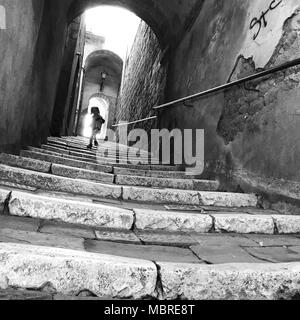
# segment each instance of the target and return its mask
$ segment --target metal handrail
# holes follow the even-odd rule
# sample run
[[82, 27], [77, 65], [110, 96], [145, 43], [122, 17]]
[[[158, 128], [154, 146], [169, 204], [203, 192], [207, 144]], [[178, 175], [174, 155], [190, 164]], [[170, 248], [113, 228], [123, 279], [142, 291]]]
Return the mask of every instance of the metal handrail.
[[113, 125], [111, 126], [113, 127], [117, 127], [130, 125], [142, 122], [153, 120], [158, 118], [157, 116], [153, 116], [151, 117], [150, 117], [143, 119], [130, 122], [125, 123], [121, 123]]
[[257, 73], [253, 75], [242, 78], [225, 84], [218, 86], [208, 90], [204, 91], [172, 101], [152, 108], [155, 110], [158, 110], [178, 104], [178, 103], [185, 102], [209, 95], [213, 93], [214, 93], [225, 90], [231, 87], [253, 80], [272, 74], [281, 71], [295, 66], [300, 65], [300, 58], [299, 58], [289, 62], [288, 62], [261, 72]]
[[[259, 72], [253, 75], [242, 78], [207, 90], [175, 100], [152, 108], [155, 110], [160, 110], [183, 102], [184, 103], [188, 101], [207, 96], [213, 93], [219, 92], [243, 83], [263, 77], [295, 66], [300, 65], [300, 58], [294, 60], [269, 69], [264, 71]], [[131, 122], [118, 124], [111, 126], [116, 127], [129, 125], [156, 119], [159, 117], [157, 116], [147, 118]]]

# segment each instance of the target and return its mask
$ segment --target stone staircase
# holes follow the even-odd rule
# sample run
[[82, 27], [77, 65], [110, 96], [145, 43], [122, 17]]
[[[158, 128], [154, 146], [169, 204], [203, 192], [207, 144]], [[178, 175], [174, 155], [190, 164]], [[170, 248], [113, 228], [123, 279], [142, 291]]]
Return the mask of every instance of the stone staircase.
[[219, 192], [219, 181], [207, 181], [188, 176], [177, 167], [148, 163], [151, 155], [147, 152], [108, 142], [92, 150], [86, 150], [87, 139], [79, 137], [48, 138], [48, 143], [40, 148], [29, 147], [18, 156], [0, 153], [0, 290], [0, 296], [10, 296], [13, 289], [13, 296], [28, 298], [32, 297], [67, 297], [72, 299], [109, 297], [119, 299], [292, 299], [300, 295], [300, 217], [296, 215], [282, 215], [276, 211], [259, 209], [257, 195], [250, 194]]

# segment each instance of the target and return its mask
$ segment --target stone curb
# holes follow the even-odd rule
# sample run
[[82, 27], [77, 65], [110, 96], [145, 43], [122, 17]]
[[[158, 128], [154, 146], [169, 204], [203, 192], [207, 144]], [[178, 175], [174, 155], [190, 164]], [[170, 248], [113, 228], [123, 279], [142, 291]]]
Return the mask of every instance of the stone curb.
[[31, 186], [47, 190], [70, 193], [77, 194], [100, 197], [117, 199], [121, 198], [122, 192], [122, 188], [118, 186], [112, 185], [108, 185], [99, 183], [91, 182], [87, 180], [78, 180], [62, 177], [56, 176], [49, 174], [39, 173], [32, 171], [0, 165], [0, 179], [2, 179], [16, 182], [17, 183]]
[[253, 264], [234, 264], [212, 265], [153, 262], [149, 261], [76, 251], [18, 244], [0, 243], [0, 289], [5, 290], [12, 287], [21, 289], [42, 290], [46, 284], [57, 294], [75, 296], [84, 291], [88, 291], [99, 297], [109, 296], [114, 298], [125, 299], [159, 298], [161, 300], [174, 300], [178, 299], [191, 300], [289, 300], [298, 296], [300, 291], [300, 263], [273, 264], [269, 263]]
[[98, 296], [110, 296], [116, 298], [123, 299], [130, 298], [139, 299], [156, 296], [157, 268], [153, 262], [134, 259], [126, 259], [119, 257], [68, 250], [34, 246], [0, 243], [0, 289], [7, 289], [10, 287], [15, 287], [21, 289], [31, 289], [40, 290], [47, 284], [58, 293], [71, 296], [76, 295], [83, 291], [88, 291]]
[[277, 300], [281, 299], [286, 300], [292, 299], [299, 296], [300, 290], [300, 263], [276, 264], [270, 264], [266, 263], [258, 264], [235, 264], [213, 265], [208, 266], [204, 265], [199, 265], [160, 263], [158, 262], [159, 271], [163, 293], [163, 298], [169, 300], [181, 299], [192, 300]]
[[134, 210], [136, 217], [135, 223], [135, 227], [139, 230], [155, 230], [171, 232], [185, 232], [208, 233], [213, 227], [213, 220], [210, 216], [206, 215], [193, 214], [172, 212], [167, 212], [144, 210], [139, 210]]
[[52, 220], [61, 221], [66, 223], [83, 225], [98, 228], [104, 228], [126, 230], [131, 230], [134, 223], [134, 214], [130, 211], [119, 208], [90, 203], [82, 203], [77, 201], [53, 198], [34, 195], [29, 195], [25, 193], [17, 192], [13, 191], [8, 205], [10, 214], [16, 216], [36, 218], [47, 220]]
[[[0, 209], [3, 210], [5, 201], [7, 201], [8, 207], [12, 215], [50, 220], [54, 219], [68, 223], [85, 225], [94, 227], [120, 229], [130, 230], [134, 227], [139, 230], [156, 230], [172, 232], [176, 231], [204, 233], [212, 232], [217, 233], [260, 234], [272, 235], [277, 233], [284, 234], [300, 234], [300, 217], [296, 216], [278, 215], [263, 215], [237, 214], [232, 212], [216, 214], [199, 214], [184, 212], [157, 211], [142, 209], [136, 209], [132, 211], [109, 206], [73, 200], [61, 199], [13, 191], [12, 193], [4, 189], [0, 189]], [[8, 201], [8, 197], [11, 193], [10, 201]]]
[[131, 187], [123, 186], [123, 199], [131, 201], [140, 201], [148, 203], [165, 204], [173, 204], [196, 205], [223, 207], [256, 207], [258, 202], [257, 196], [250, 194], [238, 194], [219, 192], [207, 192], [184, 190], [162, 189], [154, 189], [139, 187]]
[[79, 160], [75, 160], [63, 158], [59, 156], [50, 155], [38, 152], [35, 152], [26, 150], [22, 150], [21, 152], [21, 156], [25, 158], [34, 159], [50, 162], [54, 164], [57, 164], [71, 166], [76, 168], [90, 170], [98, 172], [111, 173], [113, 172], [113, 168], [112, 166], [108, 166], [97, 164], [86, 162]]
[[216, 232], [223, 233], [231, 233], [252, 234], [250, 233], [257, 234], [275, 234], [275, 226], [274, 221], [271, 216], [257, 215], [235, 214], [223, 214], [211, 215], [214, 219], [214, 227]]
[[212, 191], [217, 191], [219, 187], [219, 183], [215, 181], [210, 181], [202, 180], [204, 181], [189, 179], [191, 180], [185, 179], [174, 179], [166, 178], [144, 177], [128, 175], [116, 175], [115, 183], [118, 185], [131, 186], [138, 186], [154, 188], [164, 188], [184, 190], [189, 190]]

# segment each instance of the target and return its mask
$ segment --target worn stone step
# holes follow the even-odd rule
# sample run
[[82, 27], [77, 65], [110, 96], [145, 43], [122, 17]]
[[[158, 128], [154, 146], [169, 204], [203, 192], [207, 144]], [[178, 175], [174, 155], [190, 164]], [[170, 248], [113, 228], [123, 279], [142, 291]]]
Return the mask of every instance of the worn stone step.
[[[105, 158], [103, 158], [97, 157], [96, 160], [91, 158], [92, 157], [85, 158], [84, 156], [80, 157], [79, 157], [72, 155], [68, 155], [65, 153], [61, 153], [47, 150], [43, 149], [39, 149], [34, 147], [28, 147], [28, 150], [33, 152], [38, 153], [46, 154], [73, 160], [82, 161], [90, 163], [96, 163], [109, 166], [121, 167], [126, 168], [142, 170], [167, 171], [178, 171], [180, 167], [176, 166], [157, 165], [141, 164], [128, 164], [127, 160], [124, 162], [119, 163], [113, 162], [112, 161]], [[137, 161], [132, 161], [133, 163]]]
[[[128, 151], [123, 151], [116, 149], [118, 148], [108, 147], [103, 146], [93, 147], [90, 151], [86, 146], [78, 145], [71, 143], [56, 143], [52, 142], [47, 144], [48, 146], [53, 147], [60, 148], [73, 151], [81, 152], [85, 152], [88, 154], [96, 155], [94, 154], [98, 153], [107, 157], [108, 155], [111, 157], [122, 157], [122, 156], [126, 157], [131, 153]], [[141, 159], [145, 159], [145, 160], [149, 159], [149, 156], [151, 159], [151, 155], [146, 153], [137, 153], [137, 155], [139, 155]]]
[[100, 161], [113, 162], [111, 163], [117, 162], [123, 160], [126, 162], [132, 162], [137, 161], [143, 164], [148, 164], [149, 162], [149, 158], [140, 157], [134, 158], [131, 157], [127, 155], [122, 155], [120, 156], [116, 154], [109, 154], [109, 156], [106, 156], [105, 153], [100, 150], [96, 152], [84, 151], [85, 150], [80, 151], [72, 148], [66, 147], [54, 147], [47, 145], [42, 145], [41, 149], [44, 150], [51, 151], [65, 155], [74, 156], [76, 157], [90, 159], [96, 161]]
[[8, 286], [23, 289], [39, 290], [47, 283], [51, 284], [51, 288], [57, 293], [65, 295], [73, 296], [77, 295], [81, 292], [88, 291], [99, 297], [109, 296], [121, 299], [141, 299], [145, 297], [156, 296], [157, 269], [154, 263], [150, 261], [123, 258], [114, 256], [103, 255], [77, 251], [62, 249], [15, 244], [0, 243], [0, 256], [3, 257], [0, 261], [0, 281], [2, 289], [8, 288]]
[[56, 156], [68, 159], [74, 160], [87, 162], [92, 163], [96, 163], [95, 159], [92, 159], [88, 157], [80, 157], [68, 155], [67, 152], [64, 152], [64, 153], [47, 150], [39, 148], [31, 147], [27, 147], [27, 150], [30, 151], [34, 152], [39, 153]]
[[3, 165], [0, 165], [0, 179], [2, 179], [46, 190], [62, 192], [85, 195], [93, 196], [97, 197], [118, 199], [121, 198], [122, 193], [122, 189], [118, 186], [98, 183], [85, 180], [79, 180], [35, 172], [23, 169], [16, 168]]
[[87, 162], [82, 161], [63, 158], [59, 156], [51, 155], [39, 152], [30, 151], [26, 150], [22, 150], [20, 154], [21, 154], [22, 157], [31, 159], [35, 159], [39, 160], [53, 163], [82, 169], [100, 172], [107, 173], [112, 173], [113, 171], [113, 167], [104, 165]]
[[256, 195], [252, 194], [241, 194], [235, 193], [195, 191], [166, 189], [160, 189], [137, 187], [129, 187], [123, 186], [123, 198], [124, 200], [141, 202], [165, 204], [176, 204], [204, 206], [239, 207], [256, 207], [258, 203], [258, 199]]
[[112, 184], [114, 183], [114, 175], [112, 174], [97, 172], [89, 170], [81, 169], [76, 168], [63, 165], [56, 164], [52, 164], [51, 170], [52, 174], [64, 177], [75, 179], [82, 179]]
[[293, 299], [298, 295], [300, 288], [299, 280], [300, 272], [300, 263], [243, 263], [211, 265], [200, 263], [190, 263], [151, 261], [63, 249], [43, 247], [20, 244], [0, 243], [0, 281], [2, 290], [11, 287], [22, 289], [41, 290], [46, 283], [50, 283], [52, 289], [55, 293], [70, 296], [75, 296], [82, 292], [89, 292], [99, 297], [109, 296], [119, 299], [140, 299], [150, 297], [165, 300], [175, 300], [179, 298], [186, 300], [286, 300]]
[[52, 163], [31, 159], [10, 155], [0, 154], [0, 163], [7, 165], [40, 172], [47, 173], [51, 173], [55, 175], [76, 179], [84, 179], [113, 184], [114, 180], [114, 175], [105, 173], [71, 167], [63, 165], [55, 164], [50, 164]]
[[[120, 208], [91, 203], [55, 198], [41, 196], [13, 191], [8, 206], [10, 214], [14, 216], [37, 218], [40, 219], [61, 221], [66, 223], [82, 225], [98, 228], [104, 228], [125, 230], [129, 230], [133, 227], [134, 219], [133, 211], [125, 210]], [[5, 195], [5, 190], [0, 193], [1, 194]]]
[[182, 171], [158, 171], [150, 170], [152, 171], [146, 170], [139, 170], [124, 168], [119, 168], [115, 167], [114, 170], [114, 175], [129, 176], [149, 177], [156, 178], [179, 179], [187, 179], [185, 180], [192, 179], [196, 179], [196, 176], [188, 175], [186, 172]]
[[[73, 166], [89, 170], [101, 171], [107, 173], [113, 173], [113, 167], [124, 168], [124, 167], [128, 168], [132, 168], [135, 170], [140, 170], [141, 168], [144, 170], [151, 170], [151, 169], [155, 171], [159, 169], [167, 171], [169, 169], [164, 167], [160, 167], [145, 165], [138, 165], [118, 164], [114, 163], [114, 164], [107, 165], [95, 163], [89, 159], [85, 160], [80, 158], [78, 159], [71, 156], [67, 156], [44, 150], [35, 148], [29, 148], [34, 151], [26, 150], [22, 150], [20, 153], [22, 157], [35, 159], [69, 166]], [[173, 167], [169, 168], [173, 170]]]
[[219, 188], [219, 183], [216, 181], [197, 180], [177, 179], [158, 178], [148, 177], [131, 176], [126, 175], [122, 176], [123, 175], [117, 175], [115, 181], [116, 185], [139, 186], [145, 187], [162, 188], [174, 189], [187, 190], [210, 191], [217, 191]]
[[45, 173], [49, 173], [51, 168], [51, 163], [49, 162], [38, 160], [26, 158], [21, 157], [13, 155], [1, 153], [0, 156], [0, 163], [6, 165], [18, 167], [26, 169]]
[[[137, 152], [148, 157], [148, 156], [152, 154], [148, 152], [148, 151], [123, 145], [113, 142], [99, 142], [99, 147], [104, 147], [113, 150], [117, 149], [121, 152], [132, 152], [136, 153]], [[82, 141], [67, 138], [65, 139], [58, 140], [58, 143], [62, 143], [61, 144], [65, 143], [68, 145], [74, 145], [79, 147], [82, 149], [86, 149], [86, 147], [89, 143], [89, 139], [83, 140]], [[49, 140], [49, 143], [56, 143], [56, 141], [54, 140]], [[96, 148], [92, 147], [94, 148], [92, 149], [98, 149]]]

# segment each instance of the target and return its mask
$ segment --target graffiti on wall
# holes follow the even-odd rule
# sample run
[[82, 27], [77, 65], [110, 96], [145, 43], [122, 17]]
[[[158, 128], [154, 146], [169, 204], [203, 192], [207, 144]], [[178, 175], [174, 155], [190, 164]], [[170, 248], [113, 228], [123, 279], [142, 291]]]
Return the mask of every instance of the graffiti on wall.
[[0, 6], [0, 31], [1, 29], [4, 30], [6, 29], [6, 12], [5, 8], [1, 5]]
[[277, 1], [279, 0], [273, 0], [270, 4], [267, 10], [262, 12], [259, 18], [256, 17], [251, 20], [250, 26], [250, 30], [255, 30], [256, 28], [256, 31], [253, 37], [253, 40], [256, 40], [260, 33], [262, 29], [262, 28], [266, 28], [268, 25], [268, 14], [272, 11], [276, 9], [282, 2], [283, 0]]

